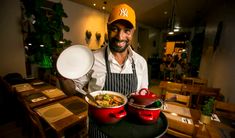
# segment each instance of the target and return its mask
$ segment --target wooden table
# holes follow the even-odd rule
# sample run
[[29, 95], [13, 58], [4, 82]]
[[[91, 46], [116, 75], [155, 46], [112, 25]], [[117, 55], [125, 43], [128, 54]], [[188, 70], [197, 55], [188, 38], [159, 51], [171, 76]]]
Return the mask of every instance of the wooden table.
[[17, 97], [20, 101], [22, 100], [26, 102], [26, 104], [28, 104], [30, 108], [34, 108], [41, 105], [50, 103], [51, 102], [59, 100], [67, 97], [67, 95], [62, 91], [54, 86], [51, 85], [47, 83], [43, 83], [38, 82], [37, 84], [29, 83], [20, 84], [12, 86], [13, 87], [15, 88], [15, 92]]
[[[213, 121], [213, 119], [210, 124], [205, 126], [205, 129], [204, 129], [202, 124], [199, 123], [201, 113], [199, 110], [187, 108], [188, 107], [183, 107], [175, 105], [167, 104], [167, 108], [163, 110], [163, 112], [166, 116], [168, 120], [169, 125], [169, 129], [173, 130], [182, 134], [186, 136], [184, 137], [202, 137], [221, 138], [226, 137], [225, 134], [226, 132], [226, 135], [229, 135], [229, 132], [235, 132], [235, 129], [225, 124], [222, 122]], [[184, 118], [188, 119], [186, 120], [188, 121], [183, 122]], [[187, 123], [190, 122], [192, 123]]]
[[[166, 106], [164, 106], [163, 112], [166, 116], [168, 120], [169, 127], [168, 131], [170, 130], [174, 131], [179, 132], [186, 135], [187, 136], [192, 136], [194, 133], [194, 129], [195, 129], [194, 125], [194, 121], [193, 121], [191, 113], [189, 108], [176, 105], [170, 104], [166, 104]], [[185, 129], [186, 128], [188, 129]]]
[[[34, 111], [46, 121], [57, 133], [58, 137], [60, 137], [64, 135], [64, 131], [67, 129], [72, 127], [80, 123], [83, 123], [83, 127], [86, 128], [87, 128], [86, 122], [88, 114], [88, 106], [86, 102], [82, 99], [76, 96], [72, 96], [52, 103], [35, 108], [34, 107]], [[63, 108], [58, 108], [61, 107]], [[64, 112], [59, 112], [62, 111]]]

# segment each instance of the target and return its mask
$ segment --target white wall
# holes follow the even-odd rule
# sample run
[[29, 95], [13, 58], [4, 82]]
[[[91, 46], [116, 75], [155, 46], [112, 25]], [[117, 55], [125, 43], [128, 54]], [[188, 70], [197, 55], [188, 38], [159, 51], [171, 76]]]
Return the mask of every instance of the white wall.
[[[235, 46], [234, 39], [235, 25], [234, 27], [235, 21], [235, 2], [223, 4], [218, 4], [218, 8], [214, 7], [207, 21], [206, 34], [202, 58], [201, 63], [200, 72], [200, 76], [204, 78], [209, 78], [209, 86], [221, 88], [221, 93], [223, 93], [225, 97], [225, 100], [230, 102], [235, 103], [235, 84], [234, 86], [235, 78], [235, 61], [234, 63], [235, 55]], [[213, 47], [215, 35], [217, 30], [217, 26], [220, 21], [224, 22], [223, 23], [223, 28], [219, 45], [215, 51], [213, 51]]]
[[20, 1], [18, 0], [3, 0], [2, 2], [1, 0], [0, 16], [1, 20], [0, 21], [0, 40], [1, 44], [0, 57], [1, 61], [0, 62], [0, 75], [3, 76], [7, 74], [8, 73], [16, 72], [20, 73], [24, 76], [26, 76], [25, 61], [24, 51], [23, 42], [20, 23], [21, 18]]
[[[104, 35], [107, 31], [107, 22], [108, 14], [95, 9], [72, 2], [67, 0], [62, 1], [64, 9], [68, 16], [68, 18], [64, 18], [64, 23], [70, 27], [70, 31], [65, 33], [64, 34], [65, 38], [71, 40], [73, 45], [74, 44], [78, 44], [87, 45], [89, 48], [94, 49], [100, 48], [104, 40]], [[91, 31], [92, 35], [90, 41], [86, 41], [86, 39], [85, 34], [86, 30]], [[97, 32], [101, 33], [101, 37], [100, 41], [97, 41], [95, 36], [96, 32]]]

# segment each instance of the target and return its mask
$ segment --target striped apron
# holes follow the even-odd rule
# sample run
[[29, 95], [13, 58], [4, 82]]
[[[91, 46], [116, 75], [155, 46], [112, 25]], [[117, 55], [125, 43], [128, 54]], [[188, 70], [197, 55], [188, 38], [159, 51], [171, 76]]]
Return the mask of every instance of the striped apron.
[[[133, 58], [132, 61], [132, 72], [134, 72], [129, 74], [111, 73], [110, 67], [110, 63], [108, 61], [108, 56], [107, 49], [106, 47], [105, 54], [105, 58], [107, 74], [106, 73], [105, 83], [103, 89], [103, 90], [107, 90], [112, 91], [119, 92], [126, 96], [132, 92], [135, 92], [137, 89], [137, 83], [138, 83], [135, 66]], [[95, 123], [91, 122], [90, 121], [89, 128], [89, 138], [105, 138], [109, 137], [107, 136], [103, 133], [100, 131], [98, 129]]]

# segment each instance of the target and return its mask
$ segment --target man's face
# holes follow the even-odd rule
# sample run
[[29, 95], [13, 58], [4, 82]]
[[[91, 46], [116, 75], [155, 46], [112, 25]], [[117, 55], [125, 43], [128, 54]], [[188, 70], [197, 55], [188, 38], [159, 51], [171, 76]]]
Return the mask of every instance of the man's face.
[[119, 21], [117, 21], [109, 25], [108, 26], [108, 32], [109, 42], [109, 46], [111, 50], [111, 51], [121, 53], [125, 51], [130, 44], [134, 31], [133, 27], [132, 27], [128, 24], [125, 22]]

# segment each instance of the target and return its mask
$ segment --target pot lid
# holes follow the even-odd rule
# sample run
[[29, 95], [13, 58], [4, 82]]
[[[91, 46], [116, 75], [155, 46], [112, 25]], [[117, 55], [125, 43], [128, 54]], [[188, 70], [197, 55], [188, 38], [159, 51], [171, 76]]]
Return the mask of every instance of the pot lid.
[[128, 99], [128, 102], [131, 103], [141, 106], [145, 106], [150, 105], [156, 101], [158, 99], [159, 99], [157, 95], [150, 91], [146, 88], [142, 88], [142, 89], [136, 92], [131, 93]]
[[88, 73], [89, 71], [92, 67], [94, 63], [94, 56], [92, 52], [88, 47], [81, 45], [72, 45], [64, 50], [59, 56], [56, 64], [58, 72], [64, 77], [70, 79], [76, 79], [81, 77]]

